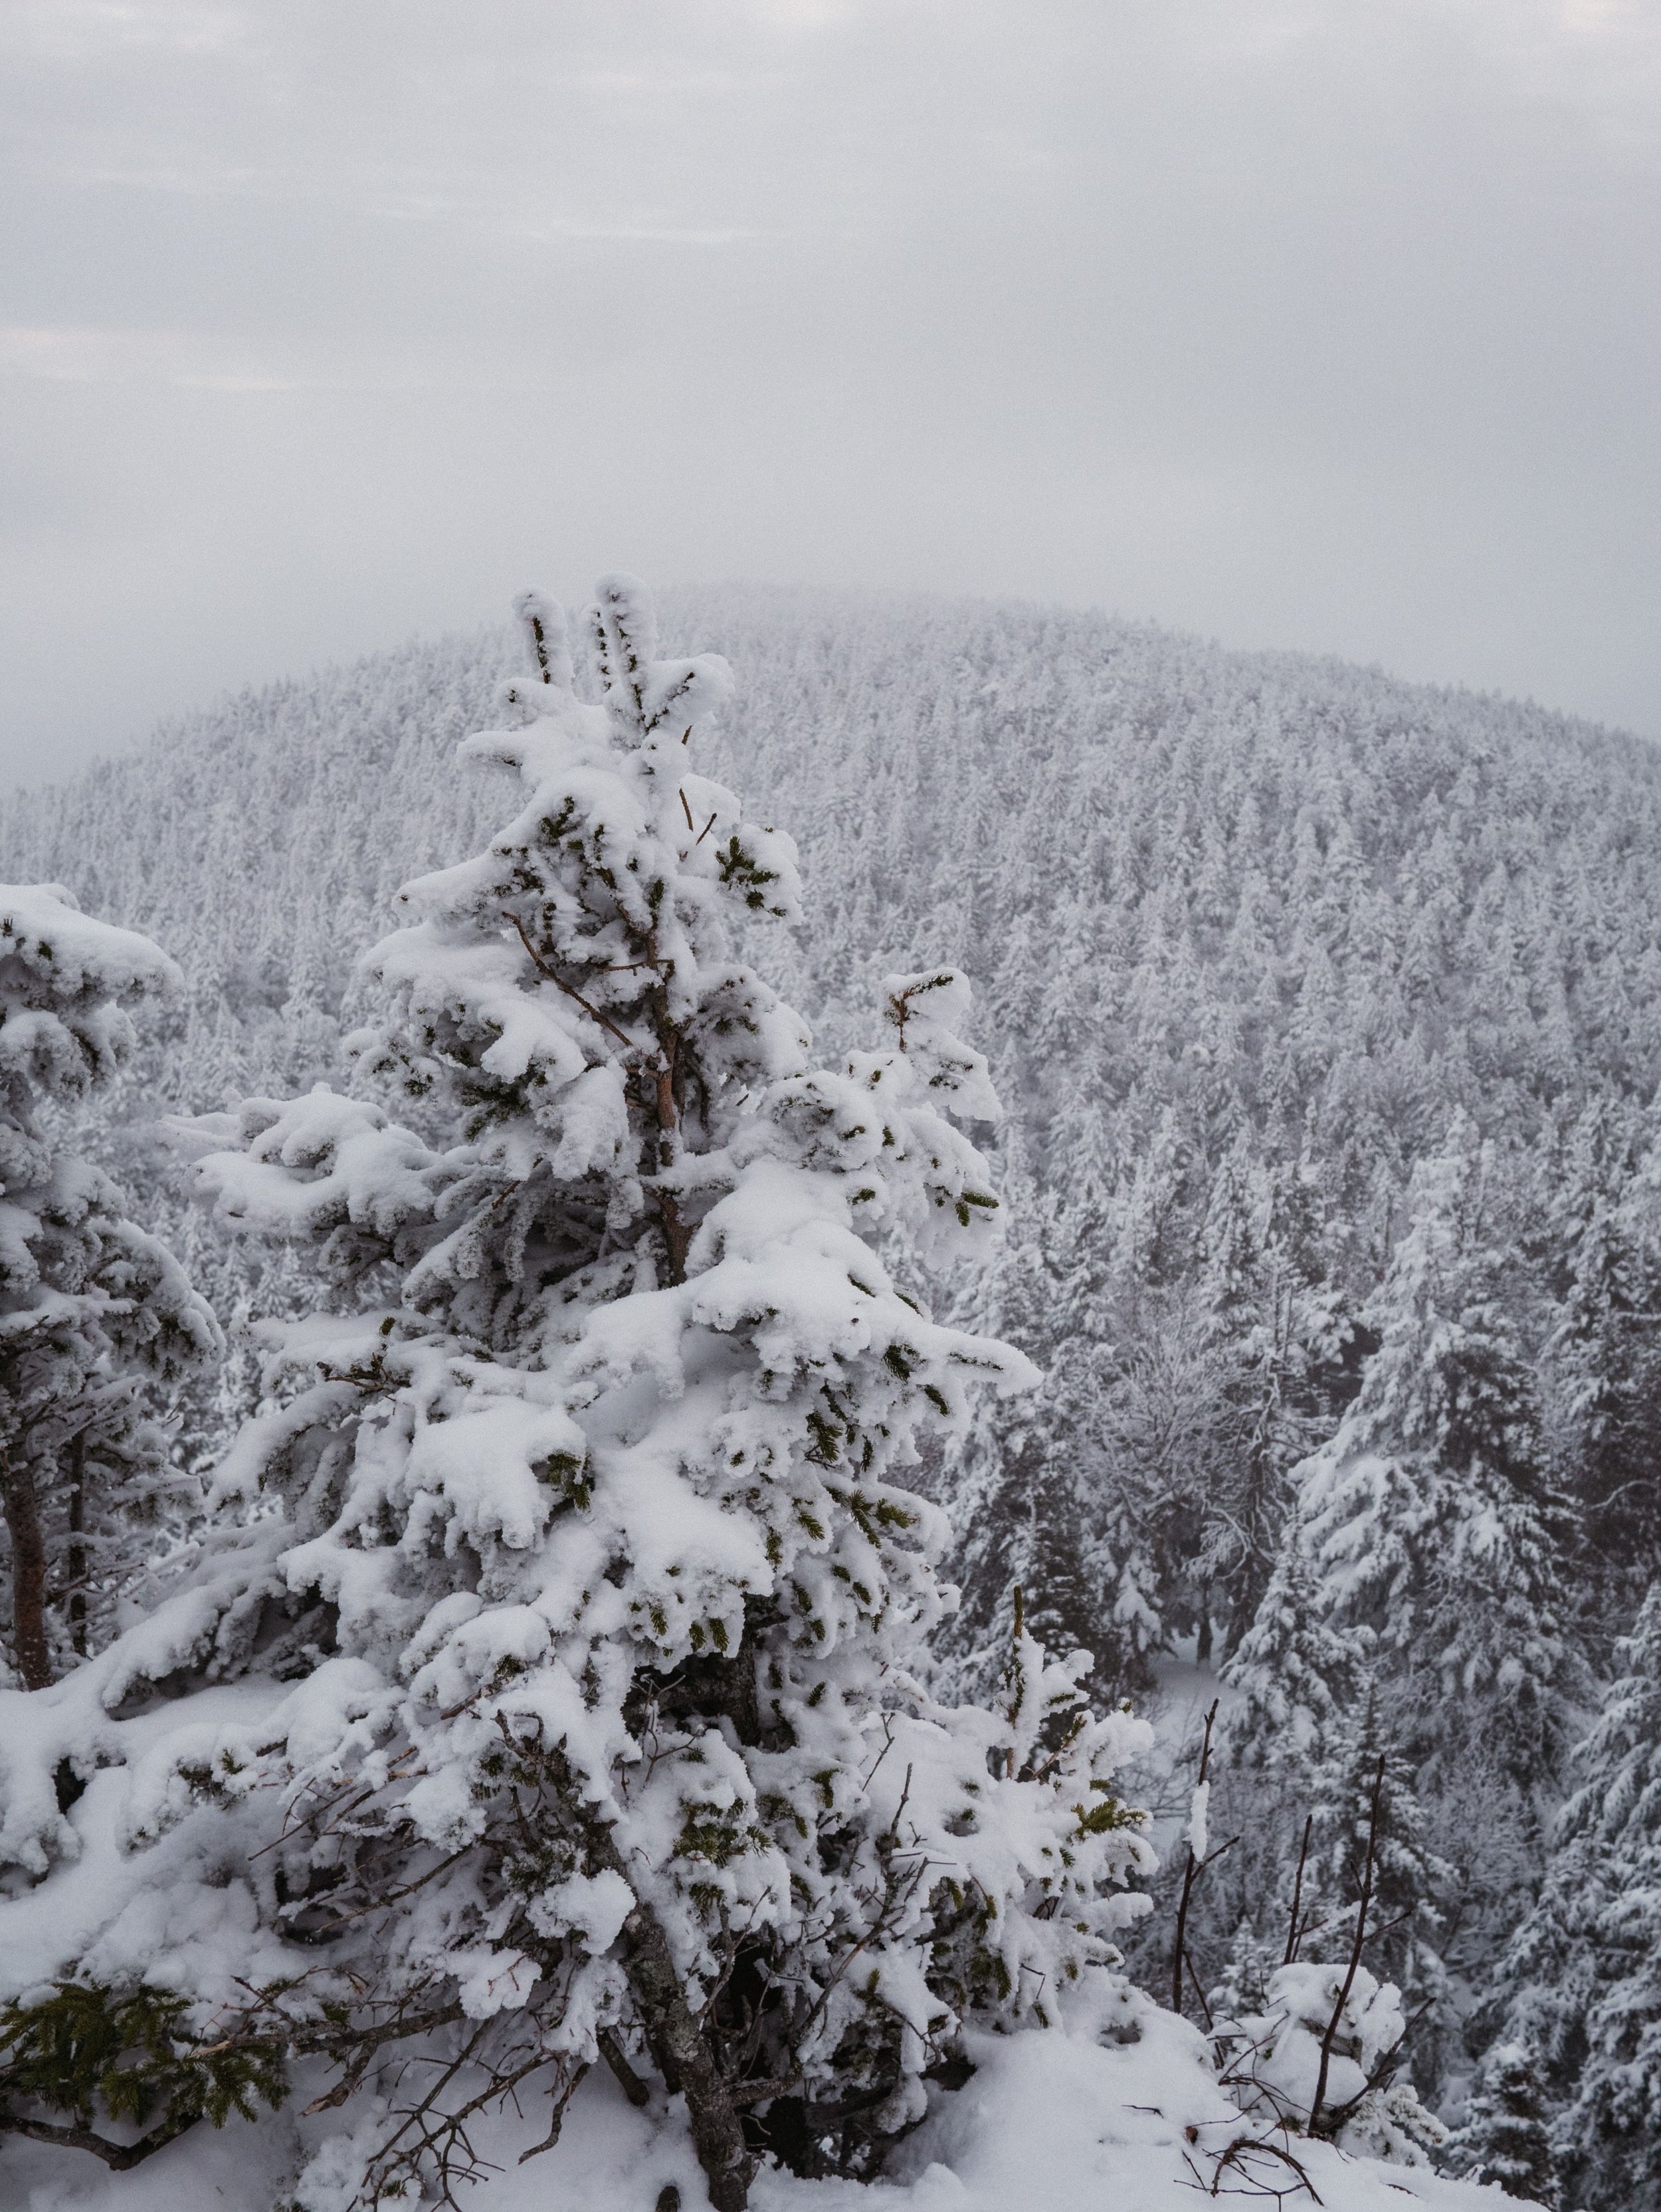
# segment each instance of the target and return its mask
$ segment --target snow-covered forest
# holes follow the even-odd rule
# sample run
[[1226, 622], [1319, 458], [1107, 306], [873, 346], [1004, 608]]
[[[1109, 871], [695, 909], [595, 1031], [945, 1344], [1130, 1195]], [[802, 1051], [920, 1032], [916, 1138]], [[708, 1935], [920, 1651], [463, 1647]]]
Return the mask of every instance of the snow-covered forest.
[[[1067, 2096], [1113, 2106], [1055, 2190], [1100, 2163], [1151, 2208], [1185, 2188], [1369, 2207], [1385, 2185], [1453, 2205], [1463, 2175], [1565, 2212], [1661, 2207], [1661, 757], [1640, 742], [1509, 702], [1040, 608], [722, 589], [669, 594], [657, 619], [620, 584], [566, 662], [556, 610], [231, 699], [117, 762], [7, 805], [0, 890], [0, 1432], [9, 1683], [0, 1718], [0, 2119], [16, 2192], [94, 2172], [87, 2142], [161, 2144], [106, 2199], [211, 2164], [258, 2113], [268, 2203], [332, 2212], [467, 2181], [573, 2120], [559, 2158], [652, 2161], [637, 2132], [674, 2092], [689, 2147], [660, 2185], [731, 2208], [882, 2177], [931, 2205], [1015, 2203], [966, 2114], [995, 2093], [1033, 2098], [1021, 2037], [1072, 2026]], [[472, 2142], [519, 2081], [526, 2119], [508, 2154]]]

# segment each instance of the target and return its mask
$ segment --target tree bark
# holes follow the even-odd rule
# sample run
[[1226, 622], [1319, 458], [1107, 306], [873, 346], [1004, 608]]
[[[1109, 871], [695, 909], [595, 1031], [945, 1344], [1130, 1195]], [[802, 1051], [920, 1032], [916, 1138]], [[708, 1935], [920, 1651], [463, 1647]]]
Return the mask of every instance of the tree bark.
[[[739, 2109], [727, 2081], [687, 2001], [664, 1930], [649, 1904], [639, 1899], [623, 1923], [624, 1966], [655, 2061], [670, 2087], [685, 2094], [694, 2148], [705, 2174], [712, 2212], [747, 2212], [749, 2187], [758, 2162], [746, 2145]], [[566, 1793], [567, 1808], [580, 1828], [587, 1857], [595, 1871], [614, 1871], [627, 1881], [627, 1872], [608, 1825], [582, 1800], [574, 1787]]]
[[198, 2124], [200, 2115], [167, 2123], [131, 2144], [116, 2144], [86, 2126], [61, 2124], [17, 2117], [0, 2111], [0, 2135], [15, 2134], [33, 2140], [89, 2152], [113, 2171], [128, 2171], [163, 2148]]
[[25, 1687], [32, 1691], [49, 1686], [52, 1678], [45, 1624], [46, 1558], [37, 1495], [31, 1471], [14, 1469], [8, 1459], [0, 1454], [0, 1494], [12, 1553], [14, 1650]]
[[[676, 1083], [682, 1036], [669, 1017], [666, 985], [661, 985], [652, 993], [654, 1020], [659, 1041], [660, 1062], [652, 1077], [658, 1134], [658, 1166], [661, 1172], [673, 1166], [679, 1148], [680, 1105]], [[682, 1221], [675, 1194], [661, 1189], [657, 1193], [659, 1213], [667, 1250], [670, 1281], [677, 1285], [685, 1281], [691, 1231]], [[649, 945], [651, 962], [662, 969], [654, 933]]]
[[[741, 2118], [730, 2089], [686, 2001], [664, 1931], [649, 1906], [639, 1902], [625, 1920], [622, 1932], [627, 1946], [626, 1971], [642, 2012], [648, 2039], [666, 2079], [676, 2081], [686, 2098], [694, 2147], [706, 2177], [712, 2212], [747, 2212], [749, 2186], [757, 2163], [745, 2144]], [[618, 1872], [623, 1869], [614, 1849], [612, 1856]]]
[[84, 1540], [87, 1433], [83, 1428], [74, 1438], [70, 1449], [70, 1483], [69, 1492], [69, 1524], [70, 1540], [68, 1554], [68, 1571], [70, 1590], [67, 1607], [72, 1646], [78, 1657], [86, 1657], [88, 1650], [86, 1583], [88, 1559]]

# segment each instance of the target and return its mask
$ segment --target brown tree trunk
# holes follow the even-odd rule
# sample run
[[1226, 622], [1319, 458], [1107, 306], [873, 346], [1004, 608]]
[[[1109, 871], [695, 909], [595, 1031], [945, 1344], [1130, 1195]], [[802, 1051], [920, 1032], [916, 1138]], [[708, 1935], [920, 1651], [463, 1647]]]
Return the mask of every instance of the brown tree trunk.
[[706, 2177], [712, 2212], [747, 2212], [749, 2186], [757, 2163], [744, 2142], [741, 2118], [730, 2087], [687, 2002], [664, 1929], [649, 1906], [638, 1903], [624, 1922], [622, 1932], [627, 1948], [626, 1972], [641, 2010], [653, 2053], [666, 2078], [685, 2094], [694, 2146]]
[[[622, 1924], [626, 1969], [654, 2059], [670, 2089], [685, 2094], [694, 2147], [706, 2178], [712, 2212], [747, 2212], [749, 2187], [758, 2162], [745, 2143], [741, 2117], [729, 2083], [686, 1998], [664, 1930], [649, 1905], [638, 1900]], [[608, 1826], [580, 1798], [573, 1787], [567, 1794], [567, 1807], [580, 1827], [587, 1856], [593, 1869], [615, 1871], [627, 1881], [627, 1872]]]
[[84, 1429], [75, 1437], [70, 1448], [70, 1483], [69, 1492], [69, 1526], [70, 1540], [68, 1553], [68, 1573], [70, 1588], [67, 1607], [72, 1646], [78, 1657], [88, 1656], [86, 1581], [88, 1560], [83, 1539], [85, 1529], [85, 1480], [87, 1436]]
[[[664, 1171], [673, 1164], [678, 1150], [680, 1109], [676, 1083], [682, 1036], [669, 1018], [666, 988], [660, 987], [652, 994], [655, 1022], [659, 1039], [660, 1065], [653, 1073], [656, 1113], [658, 1129], [658, 1167]], [[682, 1221], [674, 1194], [659, 1190], [657, 1200], [668, 1256], [670, 1282], [679, 1285], [686, 1279], [686, 1263], [692, 1231]], [[651, 957], [655, 964], [658, 959], [655, 935], [651, 943]]]
[[11, 1544], [13, 1593], [13, 1628], [15, 1660], [27, 1690], [47, 1687], [52, 1679], [45, 1625], [45, 1549], [33, 1474], [16, 1470], [0, 1455], [0, 1500]]

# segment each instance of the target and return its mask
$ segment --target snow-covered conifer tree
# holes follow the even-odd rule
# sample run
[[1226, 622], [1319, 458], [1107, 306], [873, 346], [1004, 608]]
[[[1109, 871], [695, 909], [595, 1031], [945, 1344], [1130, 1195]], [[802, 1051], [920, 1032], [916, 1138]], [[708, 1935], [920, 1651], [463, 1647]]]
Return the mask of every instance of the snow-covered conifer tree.
[[1302, 1957], [1342, 1960], [1354, 1936], [1361, 1897], [1367, 1893], [1366, 1955], [1375, 1974], [1398, 1988], [1413, 2025], [1413, 2055], [1435, 2066], [1439, 2045], [1452, 2027], [1446, 1970], [1436, 1945], [1442, 1918], [1438, 1899], [1452, 1887], [1456, 1871], [1428, 1846], [1426, 1816], [1415, 1791], [1411, 1768], [1397, 1748], [1375, 1684], [1363, 1680], [1347, 1714], [1329, 1729], [1327, 1750], [1311, 1778], [1312, 1838], [1303, 1882], [1303, 1914], [1294, 1948]]
[[1661, 2203], [1661, 2168], [1657, 2121], [1661, 2099], [1661, 1583], [1652, 1587], [1632, 1632], [1617, 1647], [1622, 1671], [1607, 1692], [1596, 1724], [1574, 1754], [1579, 1783], [1562, 1809], [1538, 1900], [1512, 1937], [1481, 2011], [1502, 2045], [1520, 2044], [1537, 2055], [1540, 2075], [1557, 2110], [1553, 2129], [1568, 2201], [1648, 2207]]
[[1528, 2049], [1519, 2043], [1503, 2043], [1488, 2051], [1468, 2105], [1466, 2119], [1451, 2139], [1450, 2152], [1461, 2170], [1477, 2181], [1498, 2185], [1505, 2193], [1551, 2209], [1558, 2203], [1556, 2161], [1550, 2138], [1546, 2106], [1537, 2071]]
[[1363, 1635], [1335, 1628], [1320, 1607], [1316, 1578], [1306, 1553], [1300, 1524], [1294, 1515], [1289, 1521], [1275, 1569], [1251, 1626], [1222, 1668], [1222, 1678], [1241, 1695], [1224, 1722], [1223, 1740], [1232, 1760], [1243, 1767], [1283, 1770], [1290, 1778], [1306, 1777], [1330, 1747], [1333, 1733], [1353, 1697], [1367, 1640]]
[[1142, 1504], [1112, 1455], [1108, 1434], [1112, 1364], [1107, 1174], [1078, 1138], [1087, 1121], [1065, 1114], [1051, 1139], [1072, 1148], [1078, 1166], [1066, 1194], [1040, 1194], [1016, 1162], [1022, 1204], [1010, 1235], [993, 1258], [983, 1296], [985, 1327], [1015, 1338], [1046, 1364], [1042, 1389], [992, 1410], [962, 1455], [949, 1504], [962, 1535], [956, 1568], [963, 1585], [963, 1609], [940, 1641], [948, 1655], [967, 1663], [969, 1680], [995, 1679], [1008, 1639], [1011, 1590], [1021, 1586], [1035, 1632], [1057, 1649], [1088, 1648], [1095, 1657], [1098, 1683], [1115, 1698], [1145, 1688], [1161, 1626], [1154, 1607], [1156, 1570], [1139, 1519]]
[[[311, 1245], [342, 1311], [270, 1331], [271, 1404], [246, 1428], [220, 1473], [220, 1495], [260, 1494], [248, 1576], [225, 1602], [246, 1622], [264, 1588], [301, 1613], [312, 1643], [256, 1723], [179, 1724], [144, 1769], [127, 1828], [182, 1883], [230, 1847], [179, 1844], [216, 1823], [248, 1853], [239, 1984], [261, 1991], [227, 2033], [333, 2057], [343, 2098], [411, 2035], [464, 2065], [458, 2080], [481, 2095], [540, 2073], [555, 2111], [597, 2053], [626, 2080], [646, 2065], [681, 2094], [717, 2212], [742, 2207], [758, 2154], [772, 2150], [803, 2172], [867, 2172], [924, 2105], [923, 2076], [969, 2017], [1046, 2021], [1139, 1904], [1123, 1887], [1148, 1849], [1108, 1778], [1148, 1732], [1124, 1713], [1089, 1719], [1072, 1677], [1021, 1632], [997, 1709], [942, 1707], [906, 1673], [906, 1656], [941, 1616], [944, 1521], [902, 1479], [924, 1429], [957, 1435], [979, 1389], [1026, 1385], [1029, 1364], [999, 1343], [941, 1326], [891, 1277], [876, 1243], [891, 1227], [942, 1257], [983, 1240], [994, 1209], [982, 1162], [948, 1116], [996, 1114], [984, 1060], [959, 1040], [967, 989], [946, 969], [888, 977], [882, 1047], [815, 1070], [802, 1023], [734, 953], [733, 922], [796, 912], [794, 848], [695, 769], [692, 738], [730, 688], [723, 661], [660, 659], [641, 587], [613, 577], [586, 621], [600, 697], [579, 699], [560, 610], [536, 595], [520, 603], [533, 666], [506, 689], [511, 722], [464, 749], [518, 775], [519, 808], [485, 854], [406, 888], [409, 923], [371, 956], [393, 1011], [356, 1042], [359, 1093], [252, 1103], [203, 1127], [203, 1175], [227, 1220]], [[453, 2155], [461, 2118], [427, 2104], [328, 2152], [374, 2194]], [[169, 1961], [203, 2008], [237, 2002], [224, 1944]], [[191, 1650], [249, 1648], [193, 1615]], [[100, 1936], [99, 1963], [126, 1956], [118, 1929]]]
[[1530, 1373], [1500, 1291], [1506, 1249], [1486, 1216], [1491, 1155], [1461, 1121], [1444, 1152], [1415, 1172], [1411, 1223], [1367, 1317], [1381, 1340], [1337, 1433], [1299, 1472], [1302, 1510], [1325, 1613], [1337, 1623], [1370, 1629], [1391, 1668], [1418, 1755], [1453, 1757], [1474, 1741], [1525, 1793], [1539, 1791], [1558, 1759], [1575, 1666], [1558, 1622], [1560, 1517], [1541, 1474]]
[[1657, 1213], [1658, 1178], [1646, 1159], [1645, 1118], [1622, 1103], [1600, 1097], [1581, 1113], [1543, 1163], [1555, 1282], [1553, 1319], [1544, 1364], [1550, 1441], [1560, 1483], [1584, 1503], [1588, 1541], [1612, 1578], [1644, 1586], [1657, 1564], [1658, 1528], [1652, 1474], [1653, 1439], [1661, 1396], [1661, 1352], [1652, 1324], [1661, 1279]]
[[1325, 1385], [1349, 1330], [1332, 1286], [1312, 1279], [1308, 1271], [1308, 1194], [1298, 1170], [1254, 1173], [1239, 1145], [1222, 1162], [1213, 1184], [1201, 1241], [1201, 1297], [1227, 1376], [1226, 1393], [1232, 1415], [1230, 1446], [1203, 1498], [1203, 1571], [1219, 1594], [1225, 1652], [1234, 1652], [1255, 1616], [1280, 1557], [1291, 1498], [1290, 1471], [1323, 1436], [1330, 1421]]
[[171, 1386], [218, 1352], [219, 1328], [168, 1250], [126, 1216], [121, 1191], [68, 1143], [63, 1109], [115, 1074], [134, 1043], [130, 1006], [175, 992], [180, 981], [174, 965], [146, 939], [83, 915], [60, 886], [0, 887], [0, 1495], [8, 1540], [6, 1631], [15, 1674], [27, 1690], [43, 1689], [65, 1665], [108, 1638], [112, 1602], [124, 1575], [139, 1563], [132, 1539], [179, 1478], [170, 1471], [168, 1436], [158, 1421]]

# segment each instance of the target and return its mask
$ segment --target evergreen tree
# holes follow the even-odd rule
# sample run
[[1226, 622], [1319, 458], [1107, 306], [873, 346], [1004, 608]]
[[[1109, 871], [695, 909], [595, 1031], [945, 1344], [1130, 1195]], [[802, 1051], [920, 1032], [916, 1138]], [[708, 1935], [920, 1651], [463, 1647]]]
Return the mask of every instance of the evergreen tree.
[[[1007, 1645], [1011, 1590], [1021, 1587], [1035, 1633], [1055, 1650], [1089, 1651], [1097, 1683], [1112, 1701], [1150, 1685], [1150, 1656], [1161, 1640], [1157, 1571], [1143, 1528], [1148, 1502], [1111, 1435], [1117, 1335], [1107, 1170], [1083, 1143], [1076, 1149], [1080, 1170], [1067, 1194], [1044, 1192], [1020, 1170], [1017, 1224], [993, 1261], [980, 1324], [1009, 1336], [1044, 1365], [1044, 1381], [1034, 1392], [991, 1411], [963, 1454], [950, 1493], [951, 1511], [962, 1532], [959, 1556], [963, 1607], [941, 1638], [941, 1648], [985, 1682]], [[1051, 1140], [1071, 1145], [1082, 1122], [1064, 1113]]]
[[[524, 805], [483, 854], [408, 887], [411, 922], [373, 953], [392, 1012], [355, 1042], [361, 1094], [252, 1103], [205, 1126], [203, 1175], [227, 1219], [309, 1244], [343, 1310], [270, 1331], [271, 1403], [246, 1429], [220, 1474], [221, 1495], [260, 1492], [240, 1587], [213, 1602], [246, 1619], [252, 1591], [304, 1609], [285, 1649], [304, 1679], [249, 1728], [178, 1720], [129, 1821], [185, 1892], [169, 1909], [188, 1922], [226, 1851], [249, 1849], [251, 1929], [199, 1967], [219, 2029], [334, 2056], [345, 2093], [412, 2035], [484, 2095], [542, 2071], [558, 2102], [597, 2054], [628, 2081], [646, 2063], [681, 2091], [716, 2212], [737, 2212], [764, 2149], [805, 2172], [867, 2172], [924, 2106], [923, 2079], [969, 2021], [1052, 2022], [1069, 1983], [1114, 1960], [1111, 1934], [1138, 1909], [1122, 1885], [1149, 1855], [1108, 1777], [1149, 1732], [1122, 1711], [1097, 1722], [1021, 1623], [995, 1709], [938, 1705], [905, 1669], [942, 1611], [943, 1516], [896, 1480], [917, 1466], [918, 1433], [959, 1434], [979, 1387], [1021, 1388], [1033, 1372], [1018, 1352], [931, 1321], [874, 1248], [889, 1229], [943, 1257], [982, 1243], [995, 1208], [979, 1157], [948, 1118], [996, 1115], [984, 1060], [957, 1038], [968, 994], [949, 969], [889, 976], [885, 1046], [815, 1070], [801, 1022], [732, 951], [734, 921], [795, 913], [794, 849], [692, 766], [691, 738], [730, 688], [724, 662], [660, 660], [641, 588], [609, 579], [588, 621], [601, 698], [578, 700], [559, 610], [536, 596], [522, 604], [534, 670], [506, 690], [515, 726], [470, 740], [467, 754], [518, 771]], [[423, 2105], [417, 2120], [363, 2146], [372, 2196], [443, 2163], [466, 2114]], [[195, 1649], [235, 1648], [207, 1592], [196, 1601]], [[406, 1103], [402, 1125], [370, 1093]]]
[[1567, 1698], [1579, 1679], [1557, 1620], [1562, 1519], [1542, 1478], [1531, 1375], [1500, 1291], [1506, 1246], [1488, 1214], [1492, 1155], [1461, 1122], [1445, 1152], [1415, 1172], [1411, 1221], [1368, 1317], [1380, 1339], [1357, 1396], [1331, 1441], [1307, 1462], [1300, 1478], [1307, 1539], [1318, 1565], [1323, 1610], [1336, 1621], [1370, 1630], [1393, 1678], [1392, 1696], [1410, 1721], [1417, 1754], [1453, 1762], [1476, 1741], [1527, 1793], [1546, 1786], [1561, 1755]]
[[1288, 1785], [1295, 1789], [1329, 1749], [1353, 1695], [1365, 1647], [1364, 1638], [1334, 1628], [1319, 1607], [1317, 1583], [1295, 1516], [1289, 1518], [1275, 1570], [1251, 1626], [1222, 1669], [1222, 1679], [1240, 1694], [1224, 1722], [1223, 1740], [1236, 1765], [1284, 1772]]
[[1559, 2106], [1553, 2130], [1568, 2200], [1644, 2210], [1661, 2203], [1661, 1583], [1651, 1588], [1630, 1636], [1617, 1645], [1622, 1670], [1604, 1698], [1597, 1723], [1574, 1754], [1583, 1778], [1562, 1811], [1538, 1902], [1507, 1947], [1483, 2010], [1502, 2044], [1520, 2043], [1538, 2054], [1545, 2086]]
[[1469, 2103], [1466, 2120], [1450, 2140], [1450, 2153], [1472, 2180], [1496, 2185], [1505, 2192], [1551, 2209], [1559, 2203], [1556, 2162], [1550, 2139], [1545, 2101], [1535, 2065], [1527, 2049], [1519, 2043], [1503, 2043], [1488, 2051]]
[[1222, 1616], [1224, 1651], [1234, 1652], [1258, 1611], [1279, 1559], [1292, 1497], [1291, 1472], [1317, 1443], [1330, 1421], [1332, 1369], [1347, 1328], [1333, 1288], [1310, 1273], [1307, 1194], [1297, 1173], [1250, 1172], [1239, 1145], [1224, 1160], [1213, 1186], [1203, 1234], [1201, 1291], [1226, 1376], [1224, 1388], [1232, 1415], [1221, 1467], [1200, 1502], [1206, 1530], [1201, 1545], [1201, 1571], [1215, 1592], [1212, 1607]]
[[1655, 1176], [1647, 1170], [1642, 1118], [1616, 1101], [1600, 1098], [1582, 1110], [1549, 1164], [1548, 1223], [1555, 1274], [1553, 1320], [1544, 1364], [1559, 1481], [1583, 1504], [1588, 1540], [1617, 1581], [1647, 1580], [1661, 1540], [1652, 1447], [1661, 1404], [1661, 1355], [1653, 1325], [1658, 1292]]
[[1412, 1768], [1396, 1746], [1377, 1686], [1364, 1681], [1346, 1717], [1331, 1730], [1329, 1749], [1311, 1775], [1312, 1832], [1304, 1879], [1305, 1909], [1295, 1949], [1304, 1958], [1341, 1961], [1348, 1954], [1363, 1891], [1368, 1890], [1366, 1956], [1373, 1975], [1400, 1990], [1416, 2057], [1435, 2068], [1439, 2045], [1452, 2027], [1446, 1966], [1436, 1947], [1442, 1918], [1438, 1899], [1452, 1884], [1455, 1871], [1428, 1845], [1428, 1820], [1415, 1790]]
[[1221, 1981], [1208, 1992], [1206, 2002], [1215, 2021], [1235, 2022], [1264, 2012], [1272, 1973], [1282, 1962], [1281, 1948], [1263, 1942], [1250, 1920], [1241, 1920], [1231, 1938]]
[[67, 1142], [63, 1108], [115, 1076], [135, 1042], [129, 1006], [177, 991], [179, 971], [149, 940], [83, 916], [59, 886], [0, 887], [0, 1497], [9, 1543], [5, 1572], [11, 1662], [25, 1689], [43, 1689], [64, 1667], [106, 1639], [121, 1583], [142, 1562], [135, 1535], [182, 1486], [159, 1415], [182, 1376], [212, 1361], [221, 1347], [216, 1323], [167, 1249], [126, 1216], [120, 1190]]
[[[950, 1477], [950, 1510], [962, 1534], [955, 1565], [961, 1587], [959, 1610], [943, 1626], [936, 1647], [967, 1683], [986, 1691], [997, 1681], [1007, 1651], [1014, 1590], [1022, 1589], [1034, 1632], [1058, 1649], [1095, 1648], [1097, 1599], [1083, 1534], [1089, 1509], [1076, 1474], [1080, 1464], [1078, 1376], [1085, 1346], [1068, 1344], [1066, 1323], [1055, 1324], [1071, 1286], [1059, 1249], [1064, 1232], [1054, 1200], [1041, 1199], [1017, 1138], [1007, 1146], [1002, 1185], [1013, 1224], [957, 1317], [966, 1326], [1009, 1340], [1045, 1365], [1043, 1381], [1032, 1392], [991, 1407], [955, 1457]], [[1063, 1345], [1060, 1372], [1051, 1362], [1058, 1337]]]

